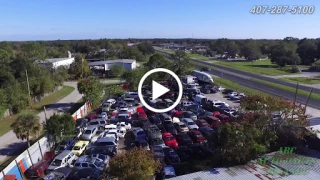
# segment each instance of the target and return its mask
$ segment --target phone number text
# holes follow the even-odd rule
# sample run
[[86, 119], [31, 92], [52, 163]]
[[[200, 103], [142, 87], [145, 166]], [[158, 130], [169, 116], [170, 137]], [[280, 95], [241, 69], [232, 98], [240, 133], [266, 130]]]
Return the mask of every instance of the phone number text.
[[276, 5], [272, 6], [264, 5], [256, 5], [250, 9], [250, 13], [255, 14], [294, 14], [300, 14], [304, 15], [313, 14], [315, 10], [315, 6], [311, 5], [296, 5], [292, 6], [284, 5]]

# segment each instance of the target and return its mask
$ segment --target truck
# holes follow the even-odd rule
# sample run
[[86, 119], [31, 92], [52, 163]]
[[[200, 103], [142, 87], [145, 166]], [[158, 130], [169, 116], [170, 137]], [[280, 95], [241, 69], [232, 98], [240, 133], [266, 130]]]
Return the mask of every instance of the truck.
[[197, 78], [199, 82], [200, 81], [205, 83], [209, 83], [212, 84], [214, 82], [212, 77], [207, 73], [201, 71], [197, 71], [195, 70], [191, 72], [191, 75]]

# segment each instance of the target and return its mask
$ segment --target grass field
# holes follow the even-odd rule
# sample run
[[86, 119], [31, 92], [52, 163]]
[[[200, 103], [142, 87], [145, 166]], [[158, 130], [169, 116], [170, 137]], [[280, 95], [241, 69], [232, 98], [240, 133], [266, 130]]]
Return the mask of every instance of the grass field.
[[[296, 92], [296, 88], [290, 87], [283, 85], [275, 83], [262, 80], [251, 78], [251, 80], [253, 80], [270, 86], [285, 90], [291, 92], [295, 93]], [[306, 91], [298, 89], [298, 92], [297, 93], [301, 95], [309, 96], [310, 92], [308, 91]], [[311, 96], [311, 98], [320, 100], [320, 94], [313, 93]]]
[[320, 84], [320, 78], [310, 78], [300, 77], [296, 77], [294, 78], [281, 78], [281, 80], [288, 81], [288, 82], [292, 82], [304, 84]]
[[229, 62], [223, 61], [215, 62], [216, 64], [232, 68], [261, 75], [267, 75], [274, 76], [281, 75], [294, 74], [289, 72], [290, 68], [289, 66], [284, 68], [280, 68], [276, 65], [271, 63], [271, 61], [269, 60], [258, 60], [260, 61], [250, 62]]
[[[201, 60], [208, 61], [211, 60], [207, 57], [199, 54], [195, 54], [188, 52], [187, 53], [188, 57], [191, 58]], [[156, 50], [164, 52], [171, 54], [172, 54], [176, 51], [169, 49], [164, 49], [157, 47], [159, 48], [155, 48]]]
[[239, 84], [235, 82], [228, 80], [220, 78], [213, 77], [215, 84], [216, 84], [225, 88], [231, 89], [237, 92], [242, 93], [255, 95], [270, 96], [269, 94], [262, 92], [261, 91], [246, 87], [242, 86]]
[[32, 109], [27, 109], [22, 111], [22, 112], [0, 120], [0, 136], [10, 131], [11, 129], [10, 125], [14, 122], [21, 113], [29, 112], [37, 114], [43, 110], [43, 106], [49, 104], [53, 104], [57, 102], [71, 93], [74, 89], [73, 87], [67, 86], [62, 86], [64, 87], [60, 90], [44, 98], [38, 102], [33, 104], [33, 105]]

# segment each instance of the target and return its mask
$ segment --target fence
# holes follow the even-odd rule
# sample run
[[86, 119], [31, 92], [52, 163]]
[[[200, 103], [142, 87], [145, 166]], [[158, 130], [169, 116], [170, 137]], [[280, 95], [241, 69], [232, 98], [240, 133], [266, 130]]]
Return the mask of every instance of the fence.
[[[41, 160], [46, 152], [50, 151], [53, 145], [48, 140], [46, 137], [43, 137], [22, 153], [16, 158], [5, 168], [0, 172], [0, 180], [4, 180], [5, 175], [15, 175], [17, 180], [23, 180], [23, 173], [34, 164]], [[91, 107], [88, 103], [86, 103], [76, 111], [72, 116], [75, 119], [80, 118], [84, 116], [89, 112]]]

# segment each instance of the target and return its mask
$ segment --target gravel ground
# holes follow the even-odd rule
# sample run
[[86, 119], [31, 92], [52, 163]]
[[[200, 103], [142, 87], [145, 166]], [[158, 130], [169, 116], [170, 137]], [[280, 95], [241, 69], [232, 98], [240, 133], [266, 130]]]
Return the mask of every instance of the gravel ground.
[[223, 102], [227, 102], [225, 103], [229, 104], [230, 107], [239, 107], [240, 104], [230, 100], [229, 99], [224, 97], [224, 95], [220, 92], [213, 94], [205, 94], [205, 96], [206, 96], [208, 100], [219, 100]]

